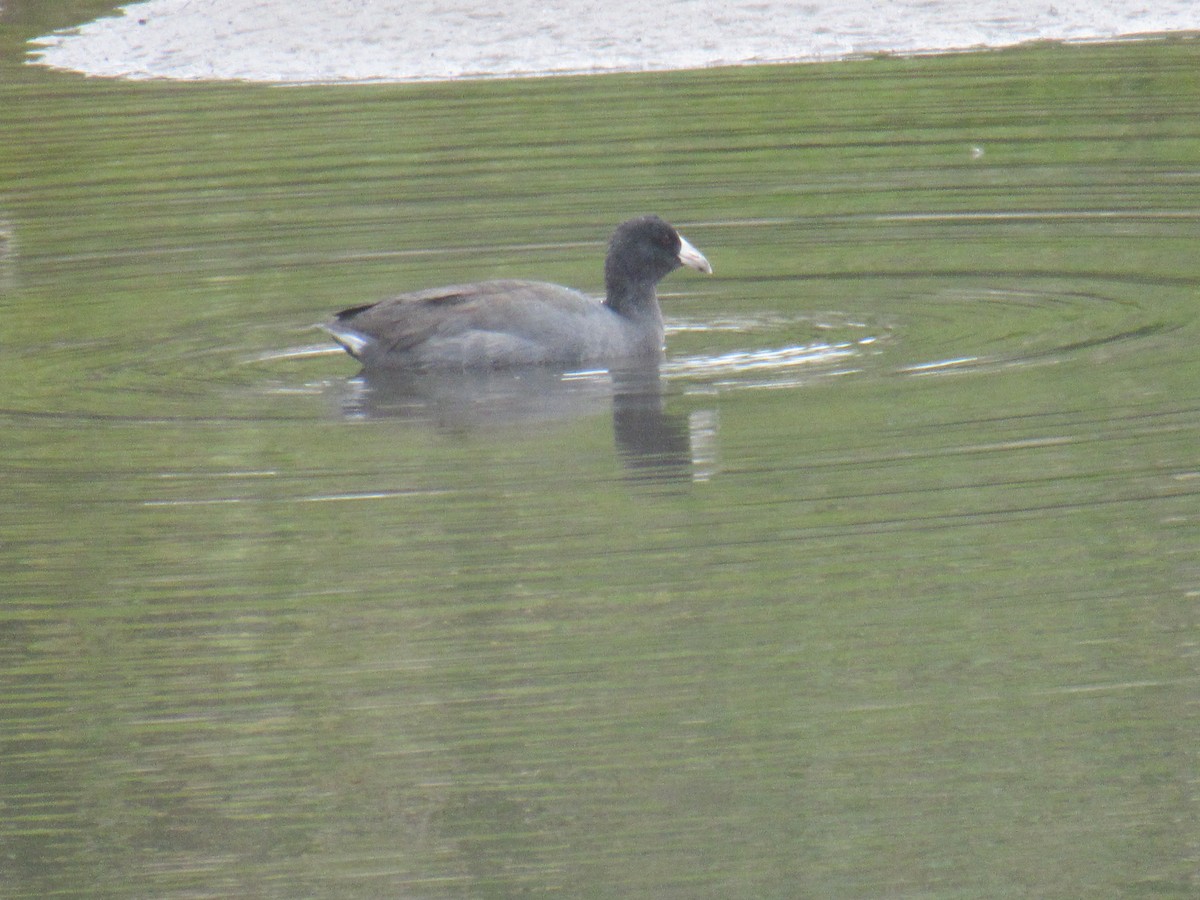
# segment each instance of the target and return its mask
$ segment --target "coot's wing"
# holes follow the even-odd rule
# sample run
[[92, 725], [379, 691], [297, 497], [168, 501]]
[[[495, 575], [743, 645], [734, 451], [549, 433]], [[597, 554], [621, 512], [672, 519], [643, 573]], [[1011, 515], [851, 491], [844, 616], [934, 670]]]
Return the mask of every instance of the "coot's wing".
[[561, 328], [568, 334], [576, 329], [563, 322], [601, 310], [599, 303], [565, 287], [539, 282], [499, 280], [463, 285], [454, 285], [404, 294], [372, 304], [349, 308], [338, 313], [324, 328], [354, 356], [361, 359], [366, 351], [373, 356], [399, 357], [434, 340], [446, 340], [473, 333], [487, 333], [520, 343], [543, 340], [546, 332]]
[[375, 303], [341, 310], [325, 328], [337, 339], [357, 337], [353, 347], [342, 341], [355, 357], [369, 343], [373, 348], [373, 352], [400, 353], [427, 340], [449, 323], [462, 322], [471, 317], [471, 307], [482, 302], [487, 292], [480, 292], [481, 285], [457, 285], [400, 295]]

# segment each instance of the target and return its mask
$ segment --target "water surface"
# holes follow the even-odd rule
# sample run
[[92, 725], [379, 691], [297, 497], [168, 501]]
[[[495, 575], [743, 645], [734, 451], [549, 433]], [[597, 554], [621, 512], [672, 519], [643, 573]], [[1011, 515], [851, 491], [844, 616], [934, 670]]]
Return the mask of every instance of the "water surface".
[[[92, 81], [5, 65], [0, 133], [1, 420], [0, 538], [3, 893], [7, 896], [806, 896], [1193, 896], [1198, 885], [1197, 670], [1200, 209], [1200, 45], [1184, 41], [1070, 48], [1050, 46], [976, 56], [527, 82], [291, 89]], [[510, 382], [413, 397], [364, 386], [309, 326], [334, 309], [405, 289], [486, 277], [538, 277], [598, 291], [604, 239], [617, 220], [649, 210], [673, 220], [715, 265], [713, 280], [679, 273], [664, 283], [669, 359], [649, 380], [595, 372], [536, 386], [537, 404]]]

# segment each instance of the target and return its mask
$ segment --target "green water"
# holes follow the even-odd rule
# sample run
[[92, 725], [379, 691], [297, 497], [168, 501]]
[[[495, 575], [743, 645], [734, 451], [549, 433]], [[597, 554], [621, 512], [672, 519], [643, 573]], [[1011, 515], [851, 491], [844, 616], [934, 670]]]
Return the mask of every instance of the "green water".
[[[0, 79], [0, 817], [0, 892], [6, 897], [482, 897], [538, 894], [608, 897], [1190, 897], [1200, 890], [1200, 614], [1200, 42], [1044, 47], [970, 56], [538, 81], [278, 89], [246, 85], [121, 84], [17, 67], [22, 25], [7, 25]], [[622, 446], [613, 397], [535, 420], [362, 413], [345, 355], [303, 355], [322, 340], [307, 327], [335, 309], [410, 288], [488, 277], [537, 277], [598, 291], [604, 240], [617, 220], [651, 210], [670, 218], [714, 263], [714, 279], [679, 272], [663, 284], [670, 335], [658, 418], [683, 442], [667, 465]]]

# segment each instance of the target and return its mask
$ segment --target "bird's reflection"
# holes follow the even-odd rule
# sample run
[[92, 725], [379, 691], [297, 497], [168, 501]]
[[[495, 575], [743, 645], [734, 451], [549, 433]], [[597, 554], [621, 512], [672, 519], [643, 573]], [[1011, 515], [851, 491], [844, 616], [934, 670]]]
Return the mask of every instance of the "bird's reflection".
[[691, 440], [686, 416], [666, 413], [660, 372], [656, 367], [651, 371], [644, 369], [613, 372], [612, 380], [612, 414], [615, 444], [627, 471], [638, 478], [667, 481], [690, 479], [692, 469]]
[[[367, 419], [399, 418], [419, 422], [447, 431], [474, 430], [487, 427], [533, 425], [599, 415], [611, 409], [616, 449], [631, 478], [663, 481], [706, 479], [709, 469], [705, 460], [695, 458], [689, 416], [667, 412], [662, 376], [658, 364], [644, 364], [636, 367], [580, 372], [539, 367], [457, 372], [364, 372], [348, 382], [339, 407], [346, 418]], [[704, 435], [704, 446], [711, 446], [711, 428]]]

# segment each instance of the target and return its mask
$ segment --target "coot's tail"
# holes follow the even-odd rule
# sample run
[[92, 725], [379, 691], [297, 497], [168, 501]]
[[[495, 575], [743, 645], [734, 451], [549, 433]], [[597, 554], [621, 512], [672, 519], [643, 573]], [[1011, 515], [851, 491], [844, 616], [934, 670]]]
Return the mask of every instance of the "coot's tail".
[[349, 353], [356, 360], [362, 361], [363, 355], [373, 340], [342, 323], [343, 314], [339, 314], [333, 321], [317, 326], [329, 335]]

